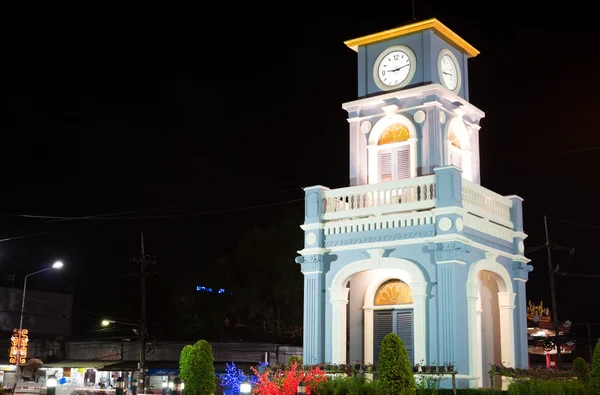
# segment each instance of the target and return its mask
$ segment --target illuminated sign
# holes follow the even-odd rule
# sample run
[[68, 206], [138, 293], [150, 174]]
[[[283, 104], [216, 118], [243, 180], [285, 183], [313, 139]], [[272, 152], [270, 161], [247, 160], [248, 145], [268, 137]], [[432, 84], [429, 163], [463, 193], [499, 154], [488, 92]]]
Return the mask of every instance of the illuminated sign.
[[23, 328], [19, 334], [19, 329], [14, 329], [13, 334], [11, 338], [11, 345], [9, 355], [9, 362], [12, 364], [17, 364], [17, 358], [19, 358], [19, 364], [26, 364], [28, 338], [28, 330]]
[[196, 286], [196, 291], [199, 292], [204, 292], [222, 294], [227, 294], [232, 295], [232, 293], [227, 291], [226, 290], [222, 288], [216, 289], [217, 288], [214, 289], [210, 287], [200, 286]]

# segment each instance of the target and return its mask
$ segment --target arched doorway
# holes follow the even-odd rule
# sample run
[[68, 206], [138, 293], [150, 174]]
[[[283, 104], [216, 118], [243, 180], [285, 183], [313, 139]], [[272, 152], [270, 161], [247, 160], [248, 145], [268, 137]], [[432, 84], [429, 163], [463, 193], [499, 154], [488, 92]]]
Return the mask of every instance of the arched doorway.
[[378, 360], [382, 341], [385, 336], [390, 333], [395, 333], [403, 340], [411, 362], [414, 362], [414, 306], [412, 296], [412, 290], [409, 285], [399, 279], [390, 279], [380, 285], [375, 294], [373, 304], [374, 334], [373, 345], [373, 357], [374, 361]]
[[364, 292], [363, 319], [364, 330], [363, 335], [363, 362], [368, 363], [374, 363], [375, 340], [374, 325], [375, 321], [374, 312], [380, 309], [384, 310], [399, 307], [408, 308], [409, 304], [375, 306], [375, 296], [381, 285], [391, 280], [400, 280], [410, 287], [412, 300], [413, 337], [413, 353], [415, 362], [426, 358], [426, 294], [427, 284], [420, 267], [411, 261], [399, 258], [382, 258], [383, 249], [373, 249], [367, 251], [372, 258], [351, 263], [341, 268], [334, 277], [328, 290], [331, 304], [331, 339], [331, 349], [326, 351], [326, 356], [331, 355], [331, 363], [347, 363], [347, 309], [350, 279], [357, 273], [370, 272], [370, 281]]
[[467, 284], [469, 344], [469, 357], [470, 375], [473, 379], [471, 387], [482, 387], [489, 386], [490, 382], [488, 375], [489, 363], [502, 363], [508, 366], [515, 366], [514, 321], [514, 301], [515, 295], [511, 278], [507, 269], [495, 260], [493, 255], [489, 253], [489, 259], [485, 259], [472, 264], [469, 272]]

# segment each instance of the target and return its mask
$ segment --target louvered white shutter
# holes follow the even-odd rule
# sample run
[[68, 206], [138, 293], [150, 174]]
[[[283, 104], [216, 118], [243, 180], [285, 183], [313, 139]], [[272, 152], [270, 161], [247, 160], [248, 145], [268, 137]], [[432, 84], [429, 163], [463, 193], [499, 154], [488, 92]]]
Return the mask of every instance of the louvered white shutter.
[[379, 168], [380, 182], [389, 181], [393, 179], [392, 166], [392, 151], [383, 151], [383, 150], [379, 152]]
[[397, 173], [395, 179], [401, 179], [410, 178], [411, 174], [410, 169], [410, 145], [405, 145], [397, 149], [397, 156], [396, 167]]

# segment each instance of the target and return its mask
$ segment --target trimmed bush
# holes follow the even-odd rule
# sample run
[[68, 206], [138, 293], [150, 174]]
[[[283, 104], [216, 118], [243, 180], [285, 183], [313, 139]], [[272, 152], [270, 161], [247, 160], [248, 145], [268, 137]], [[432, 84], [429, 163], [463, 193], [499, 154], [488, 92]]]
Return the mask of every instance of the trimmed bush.
[[414, 394], [416, 389], [409, 357], [402, 339], [396, 333], [389, 333], [383, 339], [379, 356], [378, 367], [378, 377], [377, 381], [378, 387], [378, 394], [385, 395], [397, 395]]
[[578, 357], [573, 360], [572, 370], [575, 375], [580, 382], [587, 388], [589, 384], [591, 377], [591, 373], [588, 364], [582, 357]]
[[600, 343], [597, 343], [595, 347], [593, 357], [592, 364], [591, 377], [589, 391], [589, 395], [600, 395]]
[[587, 391], [584, 385], [580, 382], [576, 380], [516, 380], [509, 385], [508, 390], [508, 395], [553, 395], [557, 394], [572, 395], [586, 395]]
[[185, 384], [185, 390], [187, 394], [200, 395], [209, 395], [214, 393], [216, 389], [216, 385], [214, 367], [214, 358], [212, 352], [212, 348], [208, 342], [204, 340], [200, 340], [192, 346], [187, 344], [183, 349], [180, 356], [180, 377]]

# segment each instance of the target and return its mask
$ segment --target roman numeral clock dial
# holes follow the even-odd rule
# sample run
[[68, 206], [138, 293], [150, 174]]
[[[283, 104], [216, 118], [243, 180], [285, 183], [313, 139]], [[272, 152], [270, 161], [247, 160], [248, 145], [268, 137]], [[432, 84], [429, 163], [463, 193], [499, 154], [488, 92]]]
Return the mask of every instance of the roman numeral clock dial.
[[381, 90], [390, 90], [399, 88], [407, 85], [411, 80], [414, 75], [416, 64], [414, 53], [408, 47], [397, 45], [388, 48], [379, 54], [374, 64], [373, 71], [374, 82]]

